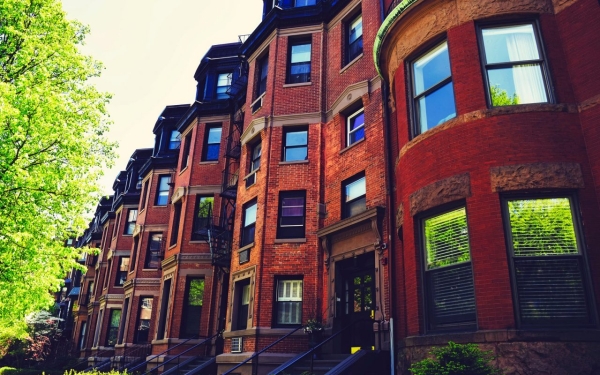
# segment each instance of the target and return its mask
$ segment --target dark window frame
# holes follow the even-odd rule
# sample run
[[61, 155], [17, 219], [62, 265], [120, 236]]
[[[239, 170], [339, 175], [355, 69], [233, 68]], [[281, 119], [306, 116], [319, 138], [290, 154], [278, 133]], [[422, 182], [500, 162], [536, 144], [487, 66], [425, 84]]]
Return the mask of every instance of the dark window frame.
[[[118, 333], [121, 320], [122, 320], [121, 309], [116, 308], [109, 309], [107, 329], [106, 333], [105, 344], [108, 347], [113, 347], [117, 344], [118, 338]], [[119, 323], [115, 326], [112, 325], [114, 316], [113, 316], [118, 310], [119, 316]]]
[[[425, 312], [424, 317], [424, 325], [426, 333], [432, 333], [454, 331], [473, 331], [477, 329], [478, 323], [477, 306], [475, 298], [475, 309], [473, 313], [473, 317], [471, 321], [467, 320], [469, 313], [463, 314], [453, 320], [448, 318], [446, 321], [436, 321], [433, 308], [434, 304], [430, 288], [432, 283], [430, 279], [434, 272], [441, 270], [455, 270], [461, 267], [467, 269], [471, 276], [471, 284], [474, 291], [475, 285], [475, 279], [473, 267], [471, 245], [471, 240], [469, 228], [469, 217], [466, 202], [463, 200], [442, 205], [418, 214], [415, 218], [415, 222], [416, 238], [418, 242], [419, 256], [421, 261], [420, 274], [420, 285], [422, 285], [422, 291], [421, 302]], [[427, 257], [425, 245], [426, 240], [425, 225], [425, 221], [460, 209], [464, 207], [467, 226], [467, 233], [469, 245], [469, 260], [445, 266], [435, 268], [431, 270], [427, 270]], [[467, 267], [464, 266], [468, 263]]]
[[[280, 191], [279, 196], [276, 239], [291, 239], [304, 238], [306, 230], [306, 190], [297, 190], [295, 191]], [[287, 198], [303, 198], [303, 204], [302, 225], [283, 224], [283, 201]]]
[[[233, 72], [231, 71], [223, 71], [221, 72], [217, 72], [215, 78], [215, 99], [220, 100], [229, 99], [229, 94], [228, 96], [227, 91], [230, 88], [233, 81]], [[228, 85], [219, 85], [219, 77], [223, 75], [226, 76], [227, 81]], [[225, 88], [225, 90], [221, 92], [220, 91], [221, 88]]]
[[[450, 47], [448, 39], [444, 34], [444, 37], [435, 39], [432, 43], [426, 44], [423, 48], [419, 48], [417, 52], [412, 55], [412, 58], [407, 59], [406, 69], [410, 78], [410, 83], [409, 87], [410, 93], [410, 103], [409, 108], [411, 120], [410, 132], [411, 139], [432, 129], [458, 116], [452, 71], [452, 63], [450, 53]], [[454, 104], [454, 117], [447, 120], [439, 124], [434, 125], [432, 128], [425, 131], [421, 131], [421, 127], [418, 100], [442, 89], [448, 84], [452, 84], [452, 96]], [[416, 95], [416, 79], [414, 71], [414, 64], [423, 57], [440, 46], [445, 43], [448, 51], [448, 60], [450, 75], [444, 79], [440, 81]]]
[[[593, 286], [583, 230], [583, 220], [581, 216], [581, 210], [576, 192], [555, 192], [503, 194], [501, 198], [502, 215], [511, 286], [515, 319], [518, 328], [542, 328], [547, 329], [584, 328], [597, 327], [599, 321], [595, 305]], [[532, 260], [539, 259], [557, 259], [566, 260], [579, 258], [583, 291], [585, 295], [589, 317], [588, 323], [578, 324], [569, 324], [572, 320], [548, 324], [524, 323], [520, 311], [518, 284], [516, 273], [515, 258]], [[577, 246], [578, 254], [569, 254], [534, 256], [515, 256], [512, 237], [512, 233], [508, 205], [508, 201], [517, 200], [556, 199], [565, 198], [569, 200], [573, 227]]]
[[[144, 269], [159, 269], [160, 265], [160, 258], [162, 247], [162, 242], [164, 241], [164, 237], [162, 232], [149, 232], [148, 237], [148, 241], [145, 259], [144, 262]], [[152, 263], [150, 263], [154, 261], [157, 263], [155, 267], [152, 267]], [[161, 240], [154, 240], [153, 237], [158, 236]], [[153, 244], [157, 248], [153, 248]], [[155, 258], [156, 260], [152, 259]]]
[[[366, 175], [364, 171], [354, 175], [347, 179], [342, 182], [342, 200], [341, 204], [342, 210], [341, 209], [342, 219], [346, 219], [366, 210], [366, 191], [367, 193], [366, 184]], [[350, 185], [362, 179], [364, 179], [365, 189], [365, 193], [364, 194], [350, 200], [351, 201], [346, 201], [346, 188]], [[354, 204], [364, 199], [364, 207], [357, 213], [352, 214], [353, 203]]]
[[[122, 287], [124, 284], [127, 278], [127, 273], [128, 275], [130, 264], [129, 266], [130, 257], [128, 256], [120, 256], [115, 277], [115, 281], [114, 286], [118, 287]], [[127, 263], [126, 268], [125, 270], [122, 270], [123, 264], [125, 259], [127, 259]]]
[[269, 54], [267, 53], [256, 60], [257, 73], [256, 76], [256, 81], [255, 100], [261, 96], [266, 92], [268, 80], [268, 72]]
[[146, 207], [147, 197], [149, 193], [149, 185], [150, 179], [145, 179], [147, 180], [143, 181], [141, 194], [140, 211], [144, 210]]
[[[254, 198], [243, 205], [242, 216], [240, 243], [240, 248], [254, 243], [255, 239], [256, 231], [256, 225], [258, 209], [257, 199]], [[246, 221], [248, 213], [248, 209], [253, 206], [254, 206], [255, 215], [253, 223], [246, 224]]]
[[[282, 149], [282, 161], [287, 162], [292, 162], [303, 161], [308, 160], [308, 156], [309, 132], [308, 126], [293, 126], [289, 127], [285, 127], [283, 130]], [[299, 133], [301, 132], [306, 132], [306, 143], [302, 145], [287, 145], [287, 135], [291, 133]], [[306, 159], [298, 159], [288, 160], [286, 156], [288, 149], [302, 149], [302, 148], [306, 149]]]
[[[135, 230], [135, 228], [137, 217], [139, 212], [137, 208], [129, 208], [127, 212], [126, 224], [124, 230], [123, 234], [126, 235], [132, 235]], [[131, 217], [134, 210], [135, 212], [134, 217], [132, 221]]]
[[192, 130], [185, 135], [184, 139], [184, 143], [181, 161], [181, 166], [180, 171], [185, 169], [190, 163], [189, 161], [191, 145], [192, 141]]
[[[345, 133], [346, 137], [345, 147], [351, 146], [365, 139], [365, 131], [366, 125], [365, 110], [361, 102], [361, 106], [345, 117]], [[352, 121], [357, 118], [361, 113], [363, 116], [363, 121], [362, 125], [355, 129], [351, 129]], [[361, 138], [356, 140], [352, 142], [351, 138], [352, 134], [360, 131], [362, 129], [363, 134]]]
[[[223, 128], [221, 122], [216, 124], [206, 124], [205, 130], [203, 146], [202, 161], [206, 162], [217, 161], [219, 160], [221, 140], [222, 138], [222, 132]], [[213, 142], [209, 143], [210, 130], [220, 128], [220, 134], [218, 142]], [[216, 151], [217, 156], [216, 158], [211, 156], [212, 153], [210, 151], [211, 147], [216, 148], [217, 152]]]
[[[272, 323], [273, 327], [280, 328], [294, 328], [298, 327], [302, 325], [302, 321], [304, 300], [304, 279], [303, 275], [277, 275], [275, 277], [273, 299], [272, 298], [273, 304]], [[279, 304], [279, 285], [281, 281], [301, 281], [301, 298], [299, 302], [300, 304], [300, 315], [298, 323], [280, 323], [278, 320], [278, 315], [280, 307]], [[282, 301], [285, 302], [298, 302], [296, 301]]]
[[[181, 134], [176, 129], [172, 129], [169, 133], [169, 138], [167, 148], [169, 150], [176, 150], [180, 148], [181, 140]], [[177, 134], [173, 140], [174, 137], [173, 137], [176, 132]]]
[[[202, 317], [202, 314], [203, 300], [200, 307], [195, 310], [189, 303], [190, 291], [192, 282], [198, 280], [202, 280], [203, 288], [206, 286], [206, 281], [204, 276], [188, 276], [186, 279], [186, 283], [183, 303], [182, 308], [180, 338], [190, 338], [198, 336], [199, 332], [202, 327], [201, 321]], [[190, 332], [190, 326], [194, 325], [193, 330], [196, 332]], [[204, 294], [202, 299], [204, 300]]]
[[[196, 195], [196, 200], [194, 209], [193, 226], [194, 229], [191, 238], [193, 240], [201, 240], [200, 236], [194, 232], [206, 228], [210, 225], [211, 219], [213, 215], [214, 203], [214, 195]], [[200, 206], [207, 198], [211, 198], [212, 201], [208, 210], [208, 216], [199, 216], [200, 212]]]
[[182, 202], [178, 201], [172, 205], [174, 213], [173, 214], [173, 221], [171, 227], [171, 231], [170, 235], [169, 246], [173, 246], [178, 243], [180, 224], [181, 224], [182, 214], [184, 214], [182, 207]]
[[[154, 306], [154, 296], [139, 296], [138, 307], [136, 320], [136, 324], [134, 328], [135, 335], [134, 339], [134, 343], [141, 344], [150, 343], [150, 331], [152, 324], [152, 317]], [[146, 299], [150, 301], [150, 319], [142, 319], [142, 308]], [[147, 329], [142, 330], [142, 321], [148, 321]]]
[[[363, 44], [363, 35], [364, 31], [362, 27], [362, 13], [358, 13], [350, 17], [345, 24], [345, 39], [344, 44], [345, 48], [344, 59], [344, 66], [347, 65], [363, 54], [364, 49]], [[350, 41], [352, 26], [360, 17], [361, 21], [361, 35], [352, 42]], [[352, 51], [354, 45], [360, 45], [356, 49], [356, 51]]]
[[[511, 67], [516, 65], [531, 64], [539, 64], [544, 85], [547, 101], [542, 103], [555, 103], [555, 98], [550, 71], [549, 62], [541, 36], [541, 27], [538, 19], [526, 18], [504, 22], [498, 21], [478, 22], [476, 26], [477, 38], [480, 58], [480, 62], [484, 83], [484, 89], [488, 108], [493, 108], [491, 95], [489, 78], [487, 73], [489, 65], [493, 69], [499, 69]], [[527, 24], [532, 25], [536, 44], [540, 58], [532, 60], [523, 60], [515, 62], [507, 62], [503, 63], [487, 64], [487, 58], [485, 52], [483, 37], [483, 29], [487, 28], [517, 26]], [[534, 104], [534, 103], [515, 104], [515, 105]]]
[[[288, 39], [288, 53], [287, 57], [286, 80], [286, 84], [290, 84], [307, 83], [311, 82], [312, 66], [312, 35], [305, 37], [296, 39], [294, 38]], [[306, 45], [310, 46], [310, 57], [308, 61], [295, 62], [294, 64], [292, 61], [292, 53], [293, 47], [301, 46]], [[300, 66], [303, 64], [308, 64], [308, 72], [304, 73], [292, 74], [292, 68], [296, 66]]]
[[[162, 174], [158, 176], [158, 182], [157, 186], [155, 202], [155, 206], [167, 206], [169, 202], [169, 196], [171, 179], [171, 175], [167, 174]], [[161, 189], [162, 181], [167, 180], [165, 184], [168, 189]]]

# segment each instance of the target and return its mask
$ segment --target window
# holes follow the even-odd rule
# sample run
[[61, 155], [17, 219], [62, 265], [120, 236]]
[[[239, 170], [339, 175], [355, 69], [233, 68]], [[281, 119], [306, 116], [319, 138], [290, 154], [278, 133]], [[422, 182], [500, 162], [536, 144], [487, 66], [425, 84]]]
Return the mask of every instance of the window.
[[413, 132], [414, 136], [422, 133], [456, 116], [456, 113], [452, 80], [447, 42], [445, 41], [427, 52], [412, 63], [413, 87], [413, 97], [415, 117], [415, 126]]
[[511, 258], [514, 302], [518, 322], [523, 326], [553, 326], [557, 327], [590, 325], [594, 323], [594, 312], [589, 297], [591, 293], [587, 279], [585, 262], [582, 255], [582, 246], [572, 198], [564, 197], [515, 198], [505, 199], [503, 205], [506, 224], [509, 252]]
[[204, 278], [188, 278], [187, 280], [186, 291], [183, 308], [181, 326], [181, 338], [191, 338], [199, 334], [200, 326], [200, 322], [202, 310], [204, 293]]
[[424, 264], [426, 304], [429, 330], [435, 330], [461, 327], [467, 329], [474, 328], [476, 316], [476, 311], [474, 289], [466, 211], [465, 206], [425, 218], [421, 221], [422, 227], [422, 239], [424, 255]]
[[135, 339], [135, 343], [141, 344], [144, 343], [148, 343], [149, 333], [152, 313], [153, 297], [141, 297], [138, 312], [138, 317], [136, 327]]
[[192, 240], [201, 240], [202, 238], [198, 233], [206, 232], [206, 230], [210, 223], [211, 216], [214, 203], [214, 197], [207, 197], [197, 196], [196, 203], [197, 201], [194, 217], [194, 228], [192, 236]]
[[288, 84], [309, 82], [311, 81], [311, 45], [310, 41], [304, 41], [299, 41], [291, 42], [288, 57], [288, 67], [287, 82]]
[[145, 180], [147, 181], [144, 181], [142, 190], [141, 195], [141, 200], [140, 209], [143, 210], [145, 209], [146, 205], [146, 199], [149, 192], [148, 185], [149, 187], [149, 180]]
[[216, 99], [228, 99], [229, 97], [227, 93], [227, 92], [231, 85], [232, 81], [232, 73], [220, 73], [217, 77]]
[[248, 323], [248, 318], [250, 298], [250, 278], [235, 282], [234, 295], [235, 301], [233, 314], [235, 318], [232, 324], [232, 330], [240, 330], [247, 329]]
[[128, 212], [127, 218], [127, 222], [125, 226], [124, 234], [127, 235], [132, 235], [135, 229], [136, 222], [138, 213], [138, 209], [129, 209]]
[[180, 137], [180, 133], [176, 130], [172, 130], [170, 133], [169, 146], [168, 145], [169, 150], [174, 150], [179, 149], [181, 141]]
[[533, 23], [512, 25], [493, 27], [484, 27], [480, 29], [483, 48], [482, 56], [485, 69], [490, 101], [492, 106], [498, 106], [548, 102], [547, 74], [537, 33]]
[[103, 320], [104, 310], [100, 310], [97, 317], [96, 327], [93, 341], [92, 346], [93, 347], [98, 347], [100, 337], [100, 333], [102, 329], [102, 324]]
[[302, 316], [302, 294], [303, 280], [295, 280], [281, 279], [277, 281], [276, 310], [275, 316], [277, 325], [300, 325]]
[[87, 325], [87, 321], [83, 321], [81, 325], [80, 332], [79, 344], [78, 346], [80, 350], [83, 350], [85, 347], [86, 335]]
[[258, 75], [257, 73], [258, 81], [256, 87], [256, 96], [257, 98], [266, 92], [267, 85], [268, 67], [268, 60], [269, 56], [267, 55], [260, 59], [257, 63]]
[[172, 246], [177, 244], [178, 237], [179, 233], [179, 228], [181, 219], [182, 211], [182, 205], [180, 201], [173, 205], [174, 208], [173, 223], [171, 227], [171, 233], [169, 245]]
[[259, 169], [260, 165], [260, 161], [262, 149], [262, 144], [259, 142], [252, 147], [251, 152], [250, 171], [250, 175], [246, 179], [246, 188], [252, 185], [256, 182], [256, 174], [255, 172]]
[[351, 178], [343, 183], [343, 195], [342, 214], [342, 218], [347, 218], [362, 212], [366, 210], [366, 181], [364, 173], [358, 175]]
[[349, 116], [348, 116], [346, 120], [346, 125], [347, 141], [346, 145], [349, 146], [363, 139], [365, 135], [364, 130], [364, 109], [362, 108]]
[[130, 298], [125, 298], [123, 306], [122, 317], [124, 318], [121, 323], [119, 328], [117, 341], [118, 345], [123, 343], [124, 336], [124, 332], [126, 327], [126, 321], [128, 316], [128, 312], [129, 308]]
[[250, 244], [254, 242], [255, 234], [255, 230], [257, 211], [257, 202], [258, 201], [254, 200], [244, 205], [243, 214], [243, 223], [241, 243], [240, 246], [242, 247]]
[[172, 279], [171, 278], [164, 280], [162, 292], [160, 309], [160, 313], [156, 336], [157, 340], [162, 340], [166, 335], [166, 324], [170, 302], [171, 300], [170, 296], [171, 290], [171, 283]]
[[116, 215], [116, 221], [115, 219], [112, 235], [113, 239], [117, 235], [119, 226], [120, 226], [121, 215], [122, 211], [118, 211], [120, 212]]
[[284, 132], [283, 161], [298, 161], [307, 160], [308, 156], [308, 127], [303, 127], [301, 128], [292, 128], [284, 129]]
[[360, 55], [363, 51], [362, 24], [362, 15], [360, 15], [347, 24], [347, 28], [346, 55], [346, 64], [350, 62]]
[[168, 175], [160, 175], [159, 178], [158, 193], [157, 191], [156, 201], [155, 205], [159, 206], [163, 206], [167, 205], [169, 197], [169, 192], [170, 176]]
[[219, 157], [222, 128], [221, 125], [210, 125], [212, 126], [207, 126], [204, 146], [203, 161], [217, 161]]
[[123, 286], [123, 285], [126, 280], [129, 267], [129, 263], [130, 259], [129, 257], [120, 257], [118, 266], [118, 270], [116, 274], [115, 285], [116, 286]]
[[297, 7], [309, 6], [314, 5], [316, 4], [316, 0], [295, 0], [294, 2], [294, 6]]
[[138, 252], [139, 250], [140, 236], [136, 236], [135, 238], [134, 236], [133, 246], [130, 261], [130, 266], [129, 270], [130, 272], [134, 270], [136, 268], [136, 264]]
[[109, 319], [109, 326], [106, 338], [106, 346], [113, 347], [117, 342], [117, 338], [119, 326], [121, 315], [121, 309], [111, 309]]
[[184, 141], [184, 145], [181, 162], [181, 170], [185, 169], [188, 166], [189, 162], [189, 158], [191, 142], [191, 132], [185, 136]]
[[149, 233], [149, 242], [145, 262], [144, 268], [149, 269], [157, 269], [159, 265], [161, 248], [162, 244], [162, 233]]
[[287, 192], [281, 192], [279, 202], [279, 219], [277, 229], [277, 238], [305, 238], [305, 203], [306, 191], [289, 191]]

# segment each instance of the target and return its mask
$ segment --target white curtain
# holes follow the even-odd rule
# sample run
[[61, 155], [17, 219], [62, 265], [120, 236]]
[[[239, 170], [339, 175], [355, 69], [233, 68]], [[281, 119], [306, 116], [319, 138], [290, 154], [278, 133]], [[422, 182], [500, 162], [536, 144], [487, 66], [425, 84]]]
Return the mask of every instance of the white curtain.
[[[526, 65], [515, 65], [512, 69], [515, 91], [519, 100], [519, 104], [547, 102], [544, 82], [539, 64], [528, 64]], [[531, 25], [527, 25], [528, 30], [514, 32], [506, 36], [507, 49], [510, 61], [521, 61], [538, 59], [539, 57], [537, 46]]]

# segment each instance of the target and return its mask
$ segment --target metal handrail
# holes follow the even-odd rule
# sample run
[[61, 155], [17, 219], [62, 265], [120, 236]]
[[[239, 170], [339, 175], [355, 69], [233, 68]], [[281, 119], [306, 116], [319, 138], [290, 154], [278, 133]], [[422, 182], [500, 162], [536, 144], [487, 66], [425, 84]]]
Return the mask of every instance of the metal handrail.
[[[98, 366], [94, 365], [88, 367], [83, 370], [82, 372], [87, 372], [92, 370], [96, 368], [102, 367], [106, 364], [107, 360], [105, 360], [98, 364]], [[112, 352], [115, 350], [112, 348], [110, 349], [106, 349], [100, 352], [97, 353], [92, 357], [96, 358], [107, 353]], [[78, 364], [76, 366], [87, 361], [89, 357], [86, 357]], [[109, 357], [108, 361], [110, 361]]]
[[271, 372], [269, 372], [269, 375], [277, 375], [300, 362], [310, 355], [312, 359], [312, 353], [351, 327], [360, 322], [377, 322], [381, 325], [381, 322], [370, 319], [360, 319], [351, 323], [326, 339], [312, 348], [305, 352], [298, 355], [287, 362], [278, 367]]
[[227, 375], [238, 368], [257, 357], [278, 343], [291, 335], [300, 329], [306, 328], [303, 326], [301, 326], [297, 328], [278, 339], [269, 345], [253, 355], [237, 365], [230, 369], [226, 372], [221, 375]]
[[162, 355], [166, 354], [173, 349], [174, 349], [186, 343], [191, 340], [197, 339], [198, 337], [196, 336], [191, 338], [190, 338], [174, 346], [169, 348], [162, 352], [153, 356], [152, 358], [148, 359], [145, 361], [129, 370], [129, 373], [134, 373], [132, 372], [136, 371], [143, 366], [147, 365], [147, 363], [156, 358]]
[[[119, 361], [119, 365], [118, 370], [121, 371], [134, 362], [139, 359], [147, 356], [152, 344], [143, 344], [141, 345], [134, 345], [124, 352]], [[136, 357], [136, 360], [127, 363], [127, 357]], [[140, 357], [140, 350], [143, 353]]]
[[[146, 372], [142, 375], [146, 375], [150, 374], [159, 368], [164, 366], [169, 363], [175, 360], [175, 359], [179, 359], [183, 354], [185, 354], [198, 347], [205, 344], [215, 338], [220, 336], [223, 332], [219, 332], [214, 335], [191, 347], [180, 353], [176, 356], [166, 361]], [[185, 340], [188, 341], [190, 340]], [[181, 344], [177, 345], [178, 346]]]

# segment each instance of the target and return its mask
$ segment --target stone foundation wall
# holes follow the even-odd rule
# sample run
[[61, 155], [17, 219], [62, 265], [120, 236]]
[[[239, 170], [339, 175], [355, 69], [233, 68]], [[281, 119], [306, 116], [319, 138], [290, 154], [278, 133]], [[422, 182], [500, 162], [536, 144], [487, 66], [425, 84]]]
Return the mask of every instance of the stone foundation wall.
[[[493, 352], [496, 359], [492, 362], [507, 375], [600, 375], [600, 334], [596, 331], [596, 340], [589, 336], [590, 341], [530, 341], [526, 337], [524, 341], [511, 341], [481, 342], [477, 343], [481, 350]], [[418, 338], [419, 343], [407, 339], [406, 345], [399, 349], [397, 355], [397, 374], [404, 375], [410, 375], [409, 368], [411, 364], [426, 358], [431, 349], [440, 346], [436, 341], [441, 341], [444, 337], [438, 336], [433, 340], [423, 337]], [[458, 342], [465, 342], [459, 338], [446, 336], [448, 340]]]

